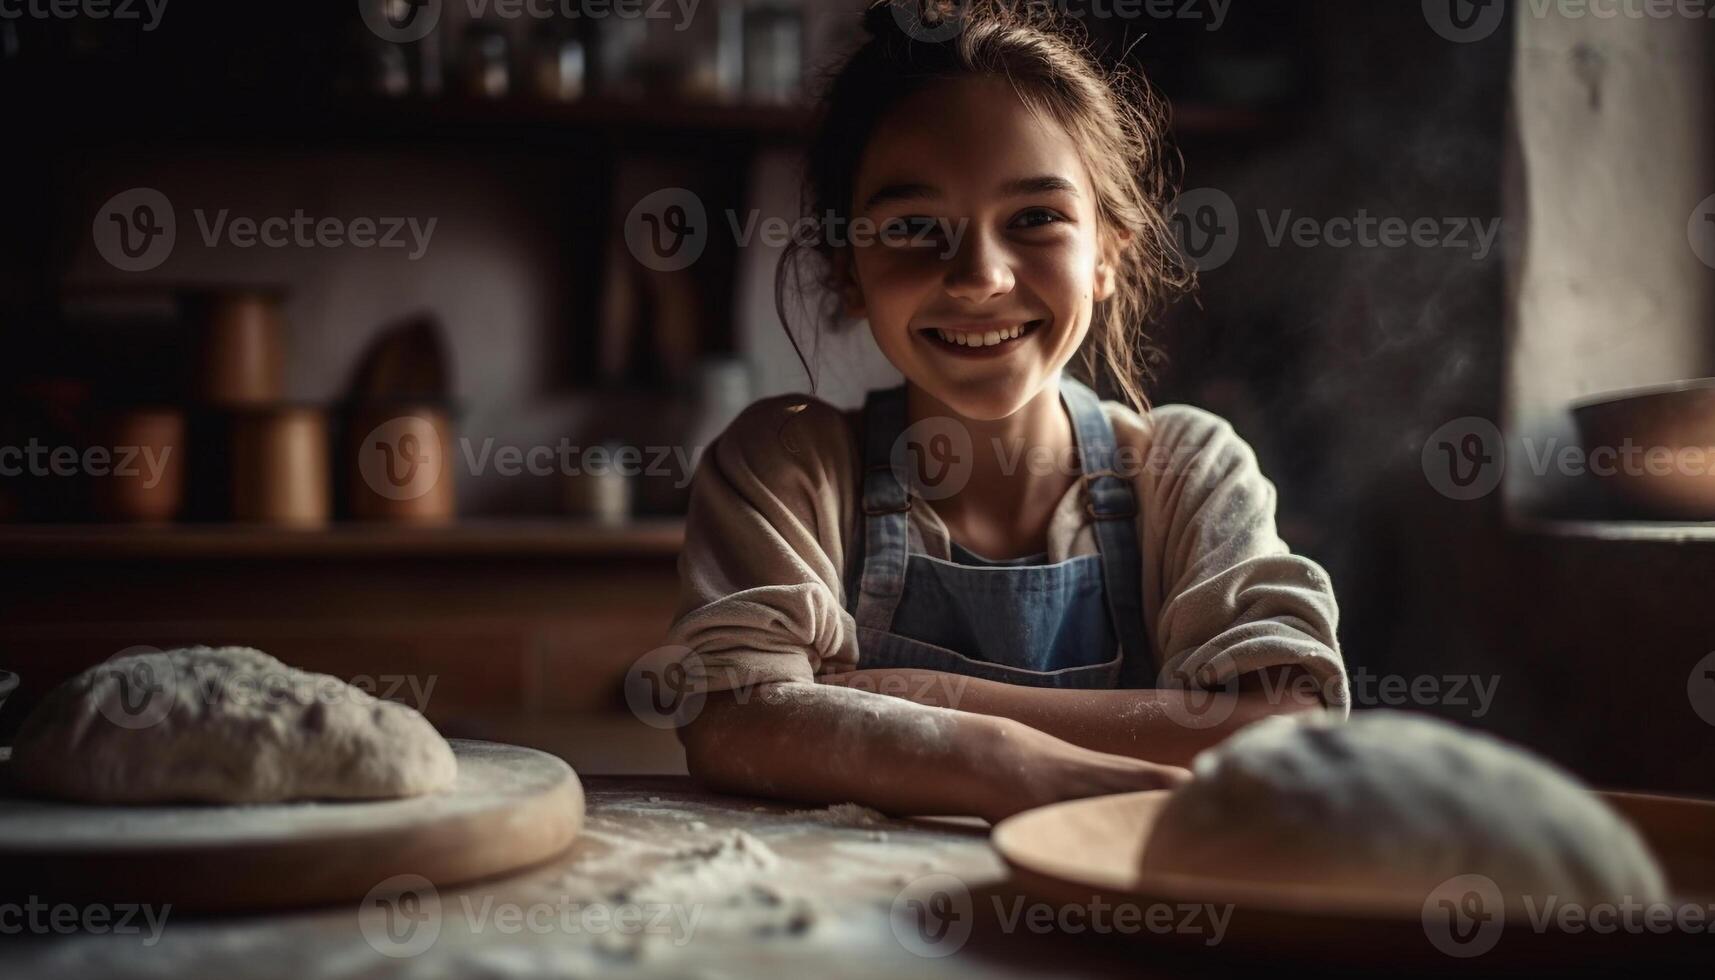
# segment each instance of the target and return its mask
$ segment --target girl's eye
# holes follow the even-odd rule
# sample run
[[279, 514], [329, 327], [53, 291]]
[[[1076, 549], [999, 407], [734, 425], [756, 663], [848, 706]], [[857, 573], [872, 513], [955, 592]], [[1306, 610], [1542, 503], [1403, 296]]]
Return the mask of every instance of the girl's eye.
[[1031, 208], [1022, 212], [1014, 219], [1013, 226], [1018, 228], [1031, 229], [1043, 227], [1066, 220], [1062, 215], [1048, 208]]

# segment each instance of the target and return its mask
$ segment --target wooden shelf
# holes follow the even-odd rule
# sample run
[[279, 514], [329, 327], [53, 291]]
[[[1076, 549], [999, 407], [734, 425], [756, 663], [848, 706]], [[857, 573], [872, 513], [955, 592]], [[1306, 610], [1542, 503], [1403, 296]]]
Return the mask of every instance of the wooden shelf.
[[[639, 100], [593, 97], [561, 104], [524, 98], [491, 100], [408, 97], [394, 99], [366, 96], [332, 104], [232, 105], [219, 101], [146, 100], [139, 104], [93, 103], [88, 112], [20, 119], [17, 130], [75, 145], [100, 146], [123, 142], [153, 144], [164, 143], [292, 145], [349, 144], [404, 147], [450, 143], [494, 146], [571, 144], [587, 148], [591, 139], [628, 138], [642, 142], [667, 144], [722, 142], [793, 144], [808, 138], [815, 117], [810, 107], [703, 103], [667, 99]], [[1292, 114], [1187, 102], [1173, 106], [1173, 132], [1181, 138], [1251, 138], [1291, 129]]]
[[292, 145], [353, 144], [414, 146], [449, 142], [499, 146], [574, 143], [587, 146], [592, 139], [617, 136], [656, 141], [793, 142], [808, 134], [813, 114], [807, 107], [698, 103], [670, 100], [648, 101], [594, 97], [560, 104], [523, 98], [486, 101], [456, 98], [383, 98], [366, 96], [332, 104], [230, 105], [220, 101], [194, 102], [151, 100], [138, 105], [96, 104], [88, 112], [22, 120], [18, 129], [74, 144], [105, 145], [119, 142]]
[[642, 519], [621, 527], [569, 520], [519, 520], [471, 521], [439, 528], [370, 524], [337, 524], [324, 529], [299, 530], [246, 525], [177, 525], [154, 527], [91, 525], [0, 525], [0, 558], [72, 561], [237, 559], [564, 558], [676, 557], [684, 539], [684, 522], [679, 519]]
[[1509, 519], [1512, 528], [1519, 533], [1554, 538], [1633, 543], [1662, 543], [1678, 545], [1715, 543], [1715, 522], [1680, 522], [1604, 519], [1575, 519], [1516, 516]]

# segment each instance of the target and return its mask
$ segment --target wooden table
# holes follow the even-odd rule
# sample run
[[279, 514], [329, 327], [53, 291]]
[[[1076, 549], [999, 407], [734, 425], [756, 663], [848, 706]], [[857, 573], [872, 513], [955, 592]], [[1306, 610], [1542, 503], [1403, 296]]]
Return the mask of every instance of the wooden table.
[[[0, 941], [0, 974], [8, 978], [145, 977], [251, 978], [628, 976], [793, 977], [1139, 976], [1139, 962], [1205, 975], [1222, 957], [1197, 954], [1195, 964], [1149, 939], [1003, 925], [1023, 899], [1004, 888], [1005, 871], [981, 821], [887, 821], [878, 825], [840, 809], [811, 811], [703, 793], [683, 778], [596, 777], [587, 780], [588, 820], [585, 834], [565, 855], [528, 873], [459, 888], [419, 891], [409, 903], [392, 901], [267, 916], [193, 919], [168, 913], [153, 945], [148, 934], [9, 936]], [[974, 925], [967, 940], [958, 929], [926, 939], [908, 903], [927, 875], [953, 875], [971, 896], [950, 918]], [[733, 882], [718, 881], [710, 868], [725, 865], [746, 872]]]

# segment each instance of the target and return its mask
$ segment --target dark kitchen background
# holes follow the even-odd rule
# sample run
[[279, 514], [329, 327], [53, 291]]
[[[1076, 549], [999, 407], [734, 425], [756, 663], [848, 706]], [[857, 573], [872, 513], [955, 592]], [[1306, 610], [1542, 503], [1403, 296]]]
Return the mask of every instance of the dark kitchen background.
[[[506, 447], [701, 447], [752, 399], [811, 388], [773, 308], [774, 247], [734, 242], [726, 214], [795, 217], [797, 163], [816, 69], [854, 41], [859, 0], [667, 4], [664, 17], [538, 17], [505, 3], [263, 5], [176, 0], [132, 19], [0, 18], [4, 210], [0, 256], [0, 446], [172, 448], [158, 480], [21, 474], [0, 479], [0, 663], [23, 682], [0, 716], [0, 742], [40, 693], [80, 669], [133, 645], [253, 644], [295, 665], [345, 676], [434, 678], [420, 705], [447, 735], [496, 738], [560, 751], [584, 774], [682, 768], [673, 734], [637, 723], [621, 692], [627, 666], [660, 643], [673, 613], [688, 473], [681, 453], [654, 476], [505, 475]], [[1464, 29], [1416, 1], [1172, 3], [1175, 16], [1086, 17], [1102, 56], [1140, 68], [1173, 102], [1182, 181], [1228, 249], [1205, 262], [1201, 291], [1154, 329], [1165, 354], [1151, 400], [1199, 404], [1232, 420], [1279, 488], [1282, 536], [1333, 573], [1358, 707], [1397, 705], [1438, 713], [1530, 744], [1603, 787], [1710, 792], [1715, 781], [1715, 643], [1715, 526], [1618, 505], [1596, 480], [1539, 476], [1517, 445], [1578, 445], [1571, 404], [1598, 392], [1715, 375], [1715, 240], [1698, 238], [1715, 186], [1711, 22], [1546, 17], [1452, 1], [1479, 23]], [[1468, 229], [1434, 246], [1371, 247], [1269, 240], [1281, 217], [1327, 219], [1363, 213]], [[668, 189], [707, 208], [706, 251], [684, 270], [637, 261], [638, 203]], [[845, 407], [896, 378], [862, 330], [817, 340], [816, 394]], [[1466, 449], [1476, 419], [1507, 433], [1505, 480], [1473, 490], [1436, 461]], [[250, 242], [242, 221], [301, 214], [312, 230], [330, 218], [342, 238]], [[452, 476], [419, 495], [387, 481], [436, 450]], [[358, 466], [358, 446], [385, 425], [402, 458]]]

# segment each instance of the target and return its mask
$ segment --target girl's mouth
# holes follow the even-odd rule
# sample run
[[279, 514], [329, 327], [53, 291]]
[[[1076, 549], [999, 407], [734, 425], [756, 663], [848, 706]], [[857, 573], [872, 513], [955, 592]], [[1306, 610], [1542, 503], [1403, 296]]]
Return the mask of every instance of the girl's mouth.
[[1003, 356], [1016, 348], [1048, 322], [1044, 318], [1006, 326], [998, 324], [984, 325], [985, 329], [976, 329], [976, 325], [959, 329], [928, 328], [917, 331], [920, 336], [939, 349], [954, 356], [976, 359]]

